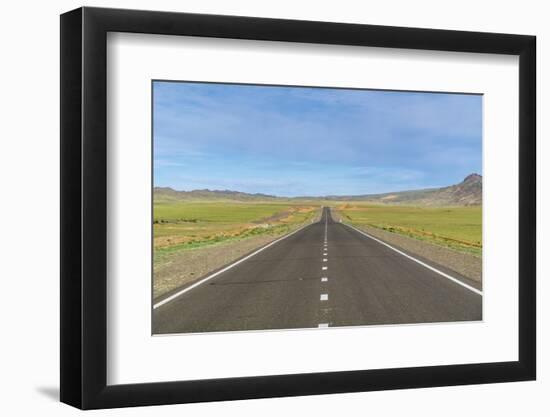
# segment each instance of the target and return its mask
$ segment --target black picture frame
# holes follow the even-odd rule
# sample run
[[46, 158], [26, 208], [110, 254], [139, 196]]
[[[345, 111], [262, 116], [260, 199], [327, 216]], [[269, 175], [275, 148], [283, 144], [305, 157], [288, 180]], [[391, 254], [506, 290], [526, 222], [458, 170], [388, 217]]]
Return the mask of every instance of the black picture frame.
[[[532, 36], [289, 20], [84, 7], [61, 15], [61, 310], [61, 401], [81, 409], [89, 409], [275, 397], [532, 380], [536, 378], [536, 54], [536, 38]], [[107, 180], [106, 41], [108, 32], [120, 32], [345, 45], [517, 55], [519, 59], [519, 361], [404, 368], [248, 377], [108, 386], [106, 382], [107, 368], [107, 272]]]

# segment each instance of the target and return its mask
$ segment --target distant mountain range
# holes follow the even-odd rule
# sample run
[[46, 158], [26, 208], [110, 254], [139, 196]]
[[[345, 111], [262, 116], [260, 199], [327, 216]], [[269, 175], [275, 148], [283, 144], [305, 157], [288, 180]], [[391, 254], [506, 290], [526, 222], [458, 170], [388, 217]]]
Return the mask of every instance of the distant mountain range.
[[482, 176], [474, 173], [467, 176], [461, 183], [445, 187], [405, 191], [389, 193], [364, 195], [336, 196], [328, 196], [324, 199], [335, 200], [360, 201], [369, 201], [381, 203], [396, 204], [408, 204], [423, 205], [444, 206], [459, 205], [457, 206], [477, 205], [481, 205], [482, 201]]
[[215, 190], [203, 189], [188, 191], [177, 191], [169, 187], [154, 187], [154, 196], [155, 200], [235, 200], [240, 201], [263, 200], [270, 200], [287, 199], [270, 195], [258, 193], [254, 194], [228, 190]]
[[366, 201], [375, 203], [438, 206], [465, 206], [482, 204], [482, 176], [474, 173], [467, 176], [461, 183], [445, 187], [378, 194], [350, 195], [308, 196], [289, 198], [258, 193], [254, 194], [228, 190], [211, 190], [207, 189], [188, 191], [177, 191], [168, 187], [154, 187], [154, 201], [170, 200], [222, 200], [245, 201], [288, 200], [321, 200], [344, 201]]

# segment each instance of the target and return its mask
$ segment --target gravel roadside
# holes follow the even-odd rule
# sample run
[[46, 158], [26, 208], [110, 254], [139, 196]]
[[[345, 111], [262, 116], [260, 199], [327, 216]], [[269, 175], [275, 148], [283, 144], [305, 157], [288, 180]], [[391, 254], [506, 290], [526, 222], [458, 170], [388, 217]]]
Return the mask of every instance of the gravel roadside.
[[[197, 280], [231, 263], [261, 247], [285, 235], [279, 234], [254, 236], [239, 240], [235, 240], [204, 247], [182, 250], [165, 256], [161, 263], [154, 265], [153, 292], [153, 300], [184, 285]], [[295, 225], [289, 230], [288, 234], [308, 224], [304, 223]], [[319, 220], [320, 212], [310, 221], [315, 222]]]
[[482, 282], [482, 261], [481, 257], [459, 252], [440, 246], [398, 234], [379, 229], [371, 226], [361, 225], [356, 227], [375, 237], [409, 253], [414, 254], [454, 271], [476, 282]]

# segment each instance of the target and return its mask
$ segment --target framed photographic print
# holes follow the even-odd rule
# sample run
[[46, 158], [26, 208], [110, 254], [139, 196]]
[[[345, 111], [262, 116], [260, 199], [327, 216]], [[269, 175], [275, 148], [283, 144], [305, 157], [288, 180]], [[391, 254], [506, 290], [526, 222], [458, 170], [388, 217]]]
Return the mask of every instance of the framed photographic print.
[[243, 17], [93, 8], [82, 8], [61, 15], [61, 401], [85, 409], [531, 380], [536, 376], [535, 201], [535, 37], [529, 36]]

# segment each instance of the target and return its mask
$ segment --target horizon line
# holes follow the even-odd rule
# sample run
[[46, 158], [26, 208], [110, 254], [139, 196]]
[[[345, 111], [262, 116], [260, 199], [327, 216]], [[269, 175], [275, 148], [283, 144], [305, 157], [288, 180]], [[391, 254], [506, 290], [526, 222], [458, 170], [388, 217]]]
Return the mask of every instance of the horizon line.
[[187, 190], [176, 189], [170, 186], [153, 185], [153, 190], [156, 188], [167, 188], [173, 191], [178, 192], [192, 193], [198, 191], [216, 192], [223, 193], [225, 192], [245, 194], [254, 196], [255, 195], [276, 198], [298, 199], [313, 198], [328, 198], [351, 197], [361, 197], [383, 195], [387, 194], [420, 191], [427, 191], [441, 188], [445, 188], [460, 184], [467, 178], [472, 175], [476, 175], [482, 178], [484, 177], [480, 174], [476, 173], [471, 173], [464, 177], [464, 180], [458, 183], [447, 185], [436, 185], [427, 187], [407, 189], [406, 190], [390, 191], [373, 193], [353, 194], [335, 194], [313, 195], [300, 195], [296, 196], [280, 195], [258, 192], [248, 192], [231, 189], [216, 189], [202, 188]]

